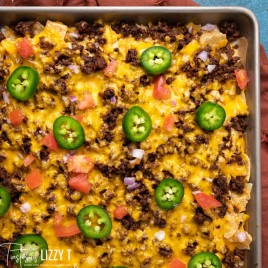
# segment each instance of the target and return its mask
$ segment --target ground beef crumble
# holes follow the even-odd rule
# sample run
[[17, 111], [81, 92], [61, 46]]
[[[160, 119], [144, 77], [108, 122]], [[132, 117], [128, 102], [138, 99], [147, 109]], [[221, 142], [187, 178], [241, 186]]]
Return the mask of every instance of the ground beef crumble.
[[187, 248], [183, 249], [183, 251], [186, 255], [190, 255], [191, 256], [195, 254], [195, 250], [198, 244], [199, 243], [195, 241], [192, 243], [189, 242], [186, 247]]
[[229, 184], [230, 190], [237, 193], [242, 194], [244, 192], [245, 186], [245, 177], [243, 176], [238, 176], [235, 178], [232, 177]]
[[128, 214], [129, 215], [127, 215], [120, 220], [121, 223], [123, 227], [127, 229], [127, 230], [131, 230], [135, 231], [140, 228], [140, 224], [139, 222], [135, 222], [135, 221], [132, 217], [132, 216]]
[[227, 129], [232, 128], [243, 133], [245, 133], [245, 132], [247, 129], [248, 124], [247, 119], [247, 115], [238, 115], [238, 116], [231, 118], [230, 122], [231, 123], [227, 125]]
[[33, 32], [33, 27], [36, 22], [37, 21], [23, 21], [19, 22], [17, 25], [16, 24], [13, 28], [16, 35], [23, 37], [27, 35], [31, 35], [29, 36], [33, 37], [34, 31]]
[[153, 80], [152, 81], [152, 77], [147, 75], [144, 75], [140, 77], [140, 85], [143, 86], [147, 86], [151, 84]]
[[136, 49], [129, 49], [126, 56], [125, 62], [128, 63], [129, 63], [134, 66], [138, 66], [139, 65], [138, 54]]
[[171, 256], [173, 252], [171, 248], [168, 244], [161, 244], [158, 248], [158, 252], [161, 256], [165, 257], [169, 257], [167, 258], [171, 257]]
[[239, 38], [240, 36], [240, 32], [236, 23], [231, 21], [222, 21], [219, 25], [219, 29], [222, 33], [226, 34], [228, 41], [232, 42]]
[[208, 214], [207, 216], [201, 207], [197, 207], [195, 213], [194, 219], [197, 224], [201, 225], [206, 221], [211, 222], [212, 220], [210, 216], [209, 218]]
[[14, 202], [18, 200], [20, 196], [21, 192], [21, 189], [19, 187], [15, 187], [11, 181], [12, 179], [12, 175], [14, 176], [14, 174], [9, 174], [3, 167], [0, 167], [0, 183], [7, 188], [10, 194], [11, 198], [12, 201]]
[[220, 201], [222, 201], [225, 195], [227, 195], [229, 191], [229, 188], [227, 180], [225, 176], [221, 175], [219, 176], [213, 180], [212, 190], [216, 199]]
[[86, 74], [91, 74], [96, 71], [104, 69], [107, 65], [106, 61], [104, 59], [100, 54], [97, 54], [93, 56], [82, 56], [82, 58], [84, 61], [84, 65], [81, 66], [81, 71]]

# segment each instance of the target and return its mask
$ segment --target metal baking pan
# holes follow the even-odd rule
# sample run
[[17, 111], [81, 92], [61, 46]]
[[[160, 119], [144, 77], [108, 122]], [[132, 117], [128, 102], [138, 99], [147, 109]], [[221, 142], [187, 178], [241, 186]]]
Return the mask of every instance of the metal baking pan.
[[262, 262], [261, 223], [261, 187], [260, 140], [260, 84], [259, 61], [259, 30], [257, 20], [255, 16], [250, 10], [240, 7], [140, 7], [39, 7], [2, 7], [0, 10], [0, 25], [9, 25], [24, 19], [35, 19], [43, 23], [48, 19], [61, 21], [67, 24], [71, 24], [80, 19], [85, 19], [91, 21], [102, 17], [105, 21], [118, 20], [130, 20], [142, 23], [158, 19], [162, 19], [168, 22], [185, 21], [191, 21], [202, 24], [211, 23], [217, 24], [224, 19], [236, 21], [243, 36], [247, 38], [249, 44], [247, 58], [247, 68], [250, 80], [249, 85], [249, 89], [246, 93], [250, 112], [249, 121], [249, 127], [247, 133], [248, 152], [251, 162], [251, 181], [253, 184], [252, 197], [248, 206], [248, 212], [250, 216], [248, 225], [248, 229], [253, 238], [250, 252], [248, 253], [246, 265], [249, 268], [257, 267], [262, 268]]

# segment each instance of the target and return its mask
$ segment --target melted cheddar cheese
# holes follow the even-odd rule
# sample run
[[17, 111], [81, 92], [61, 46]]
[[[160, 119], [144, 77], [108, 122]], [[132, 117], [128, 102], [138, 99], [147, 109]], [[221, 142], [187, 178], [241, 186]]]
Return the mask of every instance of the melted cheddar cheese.
[[[14, 199], [7, 214], [0, 218], [0, 237], [6, 241], [14, 241], [20, 234], [39, 233], [47, 242], [50, 250], [63, 250], [63, 257], [44, 261], [42, 265], [49, 268], [58, 265], [65, 267], [95, 268], [116, 266], [161, 268], [167, 267], [171, 259], [178, 258], [187, 265], [193, 254], [203, 251], [214, 252], [223, 262], [223, 267], [228, 267], [225, 257], [236, 249], [249, 249], [251, 238], [248, 232], [246, 241], [238, 241], [237, 234], [245, 231], [248, 216], [245, 211], [251, 188], [249, 181], [250, 163], [246, 151], [246, 141], [243, 132], [231, 124], [236, 118], [248, 116], [248, 108], [244, 93], [238, 89], [234, 75], [222, 80], [216, 76], [203, 82], [204, 77], [210, 75], [207, 70], [210, 58], [217, 58], [216, 69], [228, 61], [224, 48], [230, 46], [226, 36], [216, 28], [211, 32], [202, 31], [199, 25], [191, 24], [175, 27], [175, 41], [168, 35], [161, 39], [149, 34], [139, 38], [123, 33], [123, 25], [118, 31], [110, 24], [100, 21], [83, 33], [78, 27], [64, 25], [59, 22], [47, 22], [46, 26], [39, 25], [39, 29], [35, 35], [25, 34], [34, 49], [34, 55], [25, 60], [18, 54], [16, 45], [22, 38], [6, 26], [4, 33], [6, 37], [0, 44], [0, 68], [8, 70], [1, 83], [1, 90], [7, 94], [9, 101], [1, 100], [1, 138], [5, 132], [9, 140], [1, 139], [1, 167], [9, 174], [11, 182], [20, 192], [19, 198]], [[53, 122], [61, 115], [83, 115], [82, 123], [85, 132], [86, 144], [78, 149], [74, 155], [90, 155], [96, 167], [87, 176], [93, 188], [88, 195], [70, 189], [68, 182], [72, 175], [68, 173], [66, 160], [71, 152], [60, 148], [56, 152], [43, 147], [42, 142], [45, 135], [52, 130]], [[86, 238], [81, 234], [65, 238], [56, 237], [53, 222], [56, 213], [63, 216], [65, 226], [74, 221], [77, 214], [84, 206], [93, 204], [104, 207], [112, 220], [112, 231], [109, 237], [100, 241]], [[164, 76], [173, 80], [168, 86], [173, 95], [167, 100], [157, 100], [153, 98], [154, 81], [139, 65], [126, 62], [127, 51], [135, 49], [137, 61], [145, 49], [154, 45], [165, 46], [172, 54], [172, 65]], [[26, 102], [20, 102], [10, 96], [5, 88], [6, 82], [11, 73], [21, 65], [30, 66], [38, 71], [40, 80], [35, 96]], [[126, 111], [134, 105], [140, 106], [150, 115], [153, 125], [151, 134], [146, 140], [138, 144], [126, 142], [122, 129], [122, 118]], [[195, 220], [198, 206], [193, 193], [198, 191], [215, 196], [215, 188], [222, 188], [215, 183], [220, 176], [229, 187], [231, 179], [242, 178], [246, 187], [241, 194], [229, 188], [224, 192], [223, 209], [213, 209], [204, 212], [207, 218], [202, 224]], [[159, 182], [171, 176], [181, 182], [186, 190], [182, 203], [168, 212], [158, 208], [154, 199], [154, 191]], [[199, 105], [206, 100], [218, 103], [225, 109], [227, 117], [223, 126], [215, 131], [204, 131], [195, 123], [195, 112]], [[83, 68], [86, 58], [95, 57], [96, 53], [108, 64], [113, 58], [118, 64], [112, 77], [104, 76], [104, 68], [88, 73]], [[137, 227], [126, 228], [121, 220], [114, 219], [113, 212], [120, 205], [124, 205]], [[24, 178], [35, 168], [41, 169], [42, 184], [34, 189], [29, 189]], [[35, 160], [27, 169], [23, 165], [23, 159], [28, 155], [23, 149], [24, 136], [30, 137], [30, 152], [35, 156]], [[143, 185], [145, 194], [138, 189], [129, 192], [123, 182], [124, 176], [132, 176]], [[27, 120], [17, 127], [12, 126], [7, 115], [18, 108]], [[75, 106], [82, 100], [86, 91], [93, 96], [95, 106], [82, 111]], [[109, 130], [104, 120], [105, 116], [109, 117], [117, 106], [123, 110], [115, 120], [116, 126]], [[171, 131], [163, 129], [165, 118], [172, 113], [176, 122]], [[136, 148], [144, 150], [143, 160], [134, 162], [130, 152]], [[106, 89], [112, 90], [116, 98], [115, 104], [103, 98]], [[197, 58], [202, 49], [209, 51], [210, 57], [204, 62]], [[29, 212], [21, 213], [20, 206], [27, 202], [32, 206]], [[190, 32], [192, 40], [183, 44], [183, 48], [178, 48], [185, 35]], [[186, 64], [197, 71], [193, 77], [186, 70], [181, 67]], [[156, 240], [155, 233], [162, 230], [166, 233], [162, 241]], [[53, 45], [48, 49], [42, 47], [41, 39]], [[48, 151], [48, 159], [42, 159], [42, 150]], [[107, 132], [112, 134], [111, 142], [104, 137]], [[69, 96], [76, 96], [77, 102], [71, 102]], [[141, 83], [141, 77], [149, 79], [148, 83]], [[158, 216], [165, 224], [156, 224]], [[59, 59], [66, 59], [72, 62], [65, 64]], [[108, 174], [103, 171], [102, 165], [109, 169]], [[59, 79], [63, 80], [64, 87], [59, 84]], [[101, 35], [93, 28], [101, 29]], [[99, 41], [99, 34], [105, 42]]]

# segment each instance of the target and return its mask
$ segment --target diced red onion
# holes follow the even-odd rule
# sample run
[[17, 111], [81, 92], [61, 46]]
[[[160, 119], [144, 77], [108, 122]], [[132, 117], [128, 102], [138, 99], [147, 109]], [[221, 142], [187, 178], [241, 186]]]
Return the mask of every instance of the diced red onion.
[[7, 124], [10, 124], [11, 122], [9, 118], [6, 119]]
[[201, 29], [207, 31], [211, 31], [215, 29], [216, 27], [216, 25], [208, 23], [208, 24], [205, 25], [201, 27]]
[[10, 104], [10, 100], [8, 94], [5, 92], [2, 93], [2, 94], [4, 102], [7, 104]]
[[114, 95], [110, 100], [111, 103], [114, 104], [116, 103], [116, 97]]
[[20, 209], [23, 214], [24, 213], [28, 213], [31, 209], [31, 205], [27, 202], [23, 204], [20, 206]]
[[176, 106], [177, 104], [176, 100], [171, 100], [171, 102], [172, 106]]
[[131, 153], [131, 156], [135, 158], [142, 159], [142, 158], [144, 154], [144, 150], [140, 149], [133, 149]]
[[70, 65], [68, 66], [75, 74], [79, 73], [79, 66], [75, 65]]
[[70, 96], [70, 101], [73, 102], [77, 101], [77, 97], [75, 96]]
[[127, 185], [133, 185], [131, 184], [135, 183], [135, 178], [133, 177], [125, 177], [124, 180], [124, 184]]
[[70, 33], [69, 35], [74, 38], [79, 38], [79, 34], [75, 33]]
[[77, 150], [70, 150], [69, 152], [69, 156], [70, 155], [72, 156], [76, 154]]
[[245, 242], [247, 238], [247, 236], [245, 232], [240, 232], [236, 234], [236, 235], [238, 242]]
[[128, 191], [129, 190], [133, 190], [140, 186], [140, 184], [135, 182], [132, 184], [127, 186]]
[[208, 72], [211, 73], [216, 67], [216, 65], [208, 65], [207, 68]]
[[207, 51], [203, 51], [198, 54], [198, 58], [202, 60], [204, 62], [207, 60], [208, 56], [209, 53]]
[[96, 42], [94, 44], [96, 48], [99, 48], [99, 44], [100, 43]]
[[165, 236], [165, 232], [162, 230], [159, 231], [154, 234], [154, 238], [155, 238], [160, 242], [164, 240]]
[[192, 191], [193, 195], [198, 194], [196, 193], [201, 193], [201, 191], [197, 190], [199, 191]]

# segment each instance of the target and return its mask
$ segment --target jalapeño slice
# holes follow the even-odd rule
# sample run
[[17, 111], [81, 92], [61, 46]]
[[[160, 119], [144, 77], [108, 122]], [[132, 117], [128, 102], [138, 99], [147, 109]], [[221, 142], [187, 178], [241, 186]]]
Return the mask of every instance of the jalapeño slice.
[[11, 202], [11, 198], [9, 193], [7, 189], [5, 187], [1, 186], [0, 187], [0, 217], [4, 215], [8, 210]]
[[201, 252], [193, 256], [192, 257], [188, 265], [188, 268], [201, 268], [205, 267], [210, 268], [221, 268], [222, 266], [220, 259], [214, 254], [209, 252]]
[[73, 150], [78, 148], [84, 144], [85, 136], [83, 128], [80, 123], [76, 120], [70, 117], [66, 116], [59, 116], [55, 121], [53, 125], [53, 132], [56, 139], [58, 143], [62, 148], [66, 149]]
[[147, 112], [144, 111], [141, 107], [137, 106], [133, 106], [128, 110], [123, 119], [122, 125], [124, 133], [129, 140], [135, 142], [140, 142], [146, 139], [149, 135], [151, 131], [152, 127], [152, 122], [150, 117]]
[[170, 51], [164, 47], [160, 46], [152, 46], [144, 51], [141, 55], [141, 65], [145, 71], [149, 74], [151, 74], [155, 75], [160, 74], [166, 71], [170, 66], [172, 61], [172, 57]]
[[14, 243], [12, 243], [11, 251], [13, 262], [15, 262], [18, 266], [23, 268], [28, 267], [35, 267], [40, 265], [44, 260], [46, 256], [48, 248], [48, 245], [45, 239], [38, 235], [34, 234], [26, 234], [28, 235], [23, 235], [17, 239]]
[[101, 207], [99, 206], [93, 205], [89, 205], [80, 210], [77, 216], [77, 222], [78, 226], [84, 235], [89, 238], [98, 239], [102, 239], [106, 237], [110, 234], [112, 227], [112, 223], [110, 218], [106, 211]]
[[34, 69], [30, 67], [26, 66], [21, 66], [14, 70], [7, 82], [7, 89], [11, 96], [18, 100], [23, 101], [25, 101], [32, 97], [36, 91], [39, 80], [38, 72]]
[[160, 183], [157, 187], [155, 193], [155, 199], [158, 206], [163, 209], [168, 210], [172, 209], [180, 203], [181, 203], [182, 199], [184, 195], [184, 188], [182, 184], [178, 181], [171, 178], [169, 178], [160, 182]]
[[223, 125], [224, 122], [226, 117], [226, 113], [223, 107], [215, 103], [211, 102], [207, 101], [209, 102], [205, 102], [197, 109], [196, 114], [196, 120], [198, 124], [202, 129], [207, 130], [215, 130], [219, 128]]

